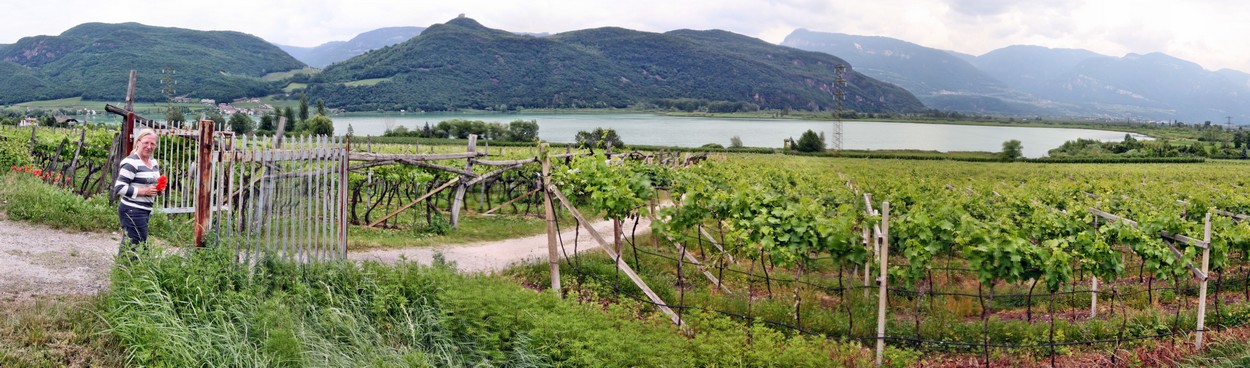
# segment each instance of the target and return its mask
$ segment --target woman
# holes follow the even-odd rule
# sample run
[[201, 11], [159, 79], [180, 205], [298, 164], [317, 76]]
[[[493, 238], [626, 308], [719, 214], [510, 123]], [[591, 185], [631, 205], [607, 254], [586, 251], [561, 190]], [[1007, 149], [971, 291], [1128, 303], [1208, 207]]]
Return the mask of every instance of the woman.
[[133, 260], [136, 246], [147, 241], [148, 233], [148, 223], [155, 198], [160, 192], [156, 187], [160, 175], [158, 162], [152, 157], [157, 144], [157, 134], [151, 129], [142, 129], [135, 135], [133, 152], [121, 161], [118, 175], [114, 185], [114, 191], [121, 197], [118, 212], [121, 224], [129, 239], [129, 246], [123, 244], [123, 248], [119, 250], [119, 254], [129, 251]]

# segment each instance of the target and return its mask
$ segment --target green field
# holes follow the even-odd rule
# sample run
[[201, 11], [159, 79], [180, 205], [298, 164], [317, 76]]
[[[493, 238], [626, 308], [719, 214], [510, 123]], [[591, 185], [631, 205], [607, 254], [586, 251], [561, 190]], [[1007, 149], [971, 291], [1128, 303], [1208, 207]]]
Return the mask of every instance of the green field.
[[320, 73], [320, 69], [309, 67], [283, 72], [278, 72], [270, 73], [262, 77], [263, 80], [268, 81], [277, 81], [290, 78], [298, 74], [315, 75]]
[[372, 86], [382, 82], [387, 82], [393, 79], [389, 77], [387, 78], [378, 78], [358, 80], [349, 82], [343, 83], [343, 85], [349, 87], [353, 87]]
[[[236, 267], [226, 250], [146, 257], [115, 272], [112, 290], [98, 297], [40, 301], [38, 305], [6, 303], [10, 323], [0, 324], [0, 366], [55, 365], [70, 356], [97, 365], [339, 365], [362, 361], [379, 365], [452, 366], [475, 365], [556, 366], [871, 366], [876, 307], [876, 285], [863, 289], [862, 265], [875, 256], [862, 245], [861, 231], [885, 220], [866, 213], [864, 193], [870, 193], [873, 209], [889, 200], [890, 286], [902, 290], [889, 296], [887, 335], [968, 345], [888, 343], [887, 361], [899, 366], [981, 360], [983, 339], [1023, 347], [993, 349], [991, 362], [1047, 365], [1053, 353], [1061, 364], [1116, 356], [1131, 361], [1150, 359], [1161, 364], [1235, 364], [1249, 349], [1236, 338], [1249, 329], [1250, 307], [1240, 296], [1250, 292], [1249, 227], [1226, 216], [1214, 216], [1211, 265], [1223, 304], [1206, 312], [1212, 350], [1199, 354], [1191, 352], [1198, 284], [1188, 275], [1199, 248], [1176, 243], [1183, 255], [1175, 257], [1155, 234], [1160, 230], [1201, 238], [1204, 215], [1215, 210], [1250, 213], [1246, 162], [1213, 160], [1189, 164], [1055, 164], [902, 160], [719, 152], [695, 167], [676, 169], [637, 164], [608, 166], [596, 157], [557, 167], [555, 180], [584, 213], [609, 217], [645, 215], [641, 202], [679, 198], [681, 205], [660, 210], [656, 232], [639, 233], [620, 255], [667, 304], [679, 305], [689, 330], [676, 329], [657, 309], [626, 294], [639, 291], [616, 271], [614, 261], [594, 252], [562, 264], [562, 300], [544, 286], [551, 284], [545, 265], [521, 265], [495, 276], [459, 276], [442, 267], [335, 264], [302, 266], [272, 260], [252, 269]], [[55, 224], [79, 231], [114, 231], [117, 216], [100, 196], [89, 201], [21, 175], [5, 174], [0, 185], [1, 209], [10, 220]], [[385, 230], [351, 229], [352, 248], [424, 246], [509, 238], [543, 232], [543, 223], [532, 217], [467, 215], [461, 229], [437, 235], [427, 226], [423, 212], [413, 211]], [[382, 153], [463, 153], [464, 145], [353, 143], [353, 148]], [[158, 243], [177, 248], [188, 241], [182, 218], [161, 217], [153, 224]], [[1142, 229], [1102, 222], [1096, 232], [1091, 207], [1137, 220]], [[1090, 281], [1096, 275], [1103, 282], [1098, 319], [1088, 319]], [[531, 147], [492, 147], [493, 160], [533, 157]], [[682, 257], [677, 242], [722, 282], [714, 285], [695, 265], [672, 262]], [[1080, 342], [1178, 332], [1177, 337], [1085, 345]], [[376, 169], [375, 177], [418, 178], [426, 176]], [[467, 208], [480, 210], [485, 205], [470, 194]], [[723, 251], [694, 231], [705, 228]], [[574, 221], [564, 212], [560, 227], [570, 229]], [[1078, 345], [1038, 348], [1053, 341]], [[797, 326], [812, 334], [798, 333], [780, 324]], [[731, 315], [751, 316], [749, 324]], [[51, 335], [63, 343], [46, 344]]]

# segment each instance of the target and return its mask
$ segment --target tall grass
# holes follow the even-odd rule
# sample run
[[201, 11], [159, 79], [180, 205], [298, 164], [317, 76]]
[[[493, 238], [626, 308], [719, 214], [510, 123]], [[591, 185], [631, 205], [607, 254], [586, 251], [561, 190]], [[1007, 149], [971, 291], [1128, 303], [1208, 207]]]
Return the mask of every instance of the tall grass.
[[[142, 255], [137, 261], [120, 265], [113, 274], [113, 290], [105, 302], [102, 313], [111, 333], [127, 348], [128, 364], [156, 366], [468, 366], [487, 361], [472, 341], [458, 338], [446, 327], [435, 296], [438, 290], [433, 278], [439, 271], [428, 272], [416, 265], [389, 267], [373, 264], [357, 265], [344, 262], [320, 263], [298, 265], [268, 258], [250, 266], [239, 264], [230, 250], [208, 249], [164, 257]], [[528, 354], [520, 352], [514, 354], [518, 366], [540, 365]]]
[[96, 297], [68, 296], [34, 301], [0, 301], [0, 341], [0, 367], [61, 367], [65, 366], [118, 367], [123, 366], [117, 342], [108, 335], [100, 332], [105, 324], [94, 314], [102, 299]]
[[[97, 195], [86, 200], [67, 189], [49, 185], [34, 177], [14, 172], [0, 175], [0, 210], [11, 219], [46, 225], [54, 228], [78, 231], [122, 231], [117, 212], [117, 204], [110, 204], [106, 195]], [[153, 213], [149, 224], [151, 235], [171, 241], [187, 240], [192, 236], [189, 226], [178, 224], [167, 215], [158, 211]]]

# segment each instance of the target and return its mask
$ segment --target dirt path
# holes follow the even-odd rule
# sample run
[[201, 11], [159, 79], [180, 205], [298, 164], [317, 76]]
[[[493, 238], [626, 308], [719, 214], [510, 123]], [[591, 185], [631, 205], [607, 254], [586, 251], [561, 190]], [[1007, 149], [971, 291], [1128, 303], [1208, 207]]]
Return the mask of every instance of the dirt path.
[[[533, 261], [546, 260], [548, 256], [548, 238], [545, 233], [534, 236], [496, 241], [427, 248], [380, 249], [349, 253], [348, 258], [355, 260], [372, 260], [387, 263], [394, 263], [405, 260], [426, 264], [432, 264], [435, 253], [440, 253], [449, 262], [454, 262], [460, 272], [488, 272], [499, 271], [515, 264]], [[582, 252], [600, 249], [596, 241], [582, 228], [576, 240], [577, 252]], [[562, 228], [562, 236], [565, 250], [561, 251], [557, 242], [557, 250], [563, 258], [565, 251], [571, 255], [573, 251], [575, 234], [572, 229]], [[612, 225], [609, 220], [594, 222], [593, 226], [608, 242], [612, 241]], [[649, 230], [649, 221], [644, 219], [639, 222], [637, 229], [638, 235]], [[628, 236], [633, 229], [633, 221], [623, 224], [624, 235]]]
[[[0, 301], [21, 301], [65, 295], [92, 295], [107, 289], [111, 270], [120, 240], [120, 234], [73, 232], [4, 219], [0, 214]], [[498, 271], [515, 264], [547, 259], [547, 238], [544, 233], [534, 236], [497, 241], [429, 248], [381, 249], [349, 253], [349, 259], [360, 261], [372, 260], [390, 264], [405, 260], [430, 265], [436, 253], [441, 253], [448, 262], [454, 262], [458, 270], [465, 272], [489, 272]], [[597, 243], [582, 229], [577, 240], [577, 251], [582, 252], [599, 249]], [[573, 229], [562, 229], [565, 248], [561, 255], [574, 253], [574, 233]], [[594, 226], [609, 242], [612, 232], [611, 221], [595, 222]], [[649, 221], [643, 220], [638, 224], [637, 233], [649, 231]], [[632, 231], [633, 222], [623, 225], [626, 236]]]
[[95, 294], [107, 288], [110, 273], [121, 237], [115, 234], [68, 232], [38, 225], [0, 219], [0, 301], [19, 301], [51, 296], [78, 294], [90, 295]]

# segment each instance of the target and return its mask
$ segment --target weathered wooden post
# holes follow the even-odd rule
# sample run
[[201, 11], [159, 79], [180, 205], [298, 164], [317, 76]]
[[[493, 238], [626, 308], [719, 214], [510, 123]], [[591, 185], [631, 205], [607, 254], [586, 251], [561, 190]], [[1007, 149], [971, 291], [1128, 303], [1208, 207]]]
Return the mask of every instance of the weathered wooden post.
[[80, 130], [80, 139], [72, 159], [67, 167], [62, 171], [62, 176], [66, 178], [65, 181], [70, 181], [70, 177], [76, 176], [76, 168], [79, 160], [83, 145], [85, 144], [85, 135], [86, 129], [85, 127]]
[[1096, 318], [1098, 297], [1099, 280], [1097, 276], [1092, 277], [1091, 301], [1090, 310], [1091, 315], [1090, 319]]
[[548, 238], [548, 251], [551, 282], [551, 288], [553, 292], [557, 297], [561, 297], [561, 285], [559, 265], [559, 255], [557, 251], [557, 236], [555, 228], [555, 216], [553, 204], [550, 191], [546, 190], [550, 183], [550, 175], [551, 167], [549, 151], [549, 147], [547, 143], [541, 143], [539, 150], [539, 154], [542, 159], [541, 163], [542, 176], [541, 181], [543, 195], [546, 225], [546, 229]]
[[211, 121], [201, 121], [198, 145], [197, 166], [198, 183], [197, 188], [195, 206], [194, 240], [197, 247], [204, 247], [203, 237], [208, 226], [212, 203], [211, 204], [212, 168], [213, 130], [214, 126]]
[[1204, 226], [1204, 236], [1203, 240], [1206, 244], [1203, 250], [1201, 271], [1202, 271], [1200, 283], [1198, 312], [1197, 319], [1197, 326], [1195, 339], [1196, 349], [1203, 349], [1203, 339], [1205, 327], [1205, 316], [1207, 300], [1207, 291], [1209, 276], [1209, 261], [1211, 244], [1212, 230], [1211, 218], [1212, 214], [1208, 212], [1205, 217]]
[[888, 239], [889, 229], [889, 215], [890, 209], [889, 202], [885, 201], [882, 205], [882, 219], [881, 226], [882, 232], [881, 236], [879, 274], [879, 296], [876, 351], [876, 365], [880, 367], [883, 363], [883, 355], [884, 351], [886, 319], [888, 275], [886, 271], [888, 270], [889, 241]]
[[[125, 118], [122, 124], [113, 159], [109, 161], [108, 181], [103, 185], [111, 188], [113, 180], [116, 178], [117, 168], [122, 160], [131, 152], [133, 142], [132, 137], [135, 120], [135, 116], [133, 109], [134, 94], [137, 77], [137, 70], [131, 70], [127, 90], [125, 108], [124, 112], [119, 112], [124, 114]], [[109, 190], [110, 203], [115, 203], [118, 199], [118, 193]]]
[[344, 137], [343, 153], [340, 161], [339, 174], [338, 196], [339, 200], [337, 212], [338, 220], [338, 244], [341, 250], [342, 257], [347, 258], [348, 232], [348, 220], [347, 216], [348, 198], [349, 173], [351, 146], [351, 134]]
[[[1099, 281], [1097, 276], [1094, 276], [1092, 281], [1091, 300], [1091, 307], [1090, 305], [1091, 314], [1090, 318], [1091, 320], [1096, 318], [1097, 309]], [[1100, 217], [1096, 216], [1094, 218], [1093, 227], [1096, 234], [1099, 226], [1099, 221]]]
[[[463, 177], [455, 192], [451, 214], [451, 219], [452, 227], [458, 229], [458, 225], [460, 216], [460, 211], [464, 204], [464, 199], [467, 188], [466, 182], [471, 178]], [[471, 133], [468, 137], [468, 142], [466, 152], [471, 153], [476, 152], [476, 147], [477, 135]], [[472, 171], [473, 158], [466, 158], [465, 171]]]
[[37, 131], [37, 125], [31, 125], [31, 133], [29, 147], [30, 145], [29, 151], [32, 156], [35, 152], [36, 144]]

